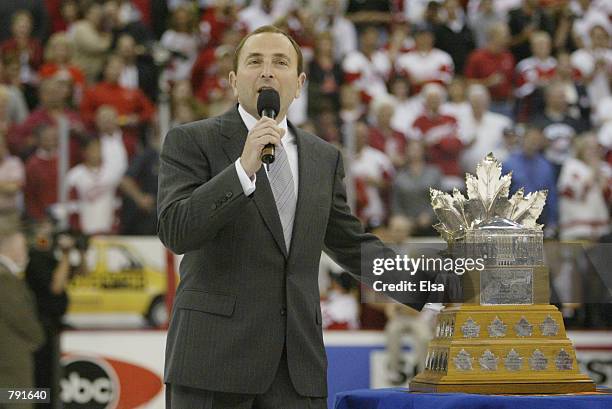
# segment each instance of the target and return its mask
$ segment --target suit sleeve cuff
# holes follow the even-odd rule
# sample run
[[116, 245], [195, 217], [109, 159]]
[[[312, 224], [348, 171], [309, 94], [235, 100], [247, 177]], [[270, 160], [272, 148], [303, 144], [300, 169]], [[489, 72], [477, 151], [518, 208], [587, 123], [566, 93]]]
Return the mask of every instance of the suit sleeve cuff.
[[248, 176], [245, 171], [240, 162], [240, 157], [235, 162], [235, 166], [239, 179], [241, 185], [244, 192], [246, 196], [250, 196], [254, 192], [256, 188], [255, 181], [256, 183], [256, 175], [254, 175], [252, 181]]

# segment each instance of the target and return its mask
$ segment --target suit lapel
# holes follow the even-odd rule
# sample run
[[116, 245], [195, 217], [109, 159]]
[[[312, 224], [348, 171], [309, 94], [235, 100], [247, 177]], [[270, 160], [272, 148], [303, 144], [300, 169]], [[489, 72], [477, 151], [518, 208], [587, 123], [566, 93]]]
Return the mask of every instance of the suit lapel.
[[[285, 244], [281, 222], [277, 210], [275, 201], [265, 169], [262, 166], [256, 175], [256, 189], [253, 195], [253, 199], [260, 214], [282, 253], [286, 257], [288, 256]], [[222, 147], [226, 155], [231, 163], [235, 162], [241, 155], [246, 139], [248, 131], [241, 118], [236, 106], [235, 108], [225, 113], [221, 118], [221, 132], [225, 137], [222, 143]]]

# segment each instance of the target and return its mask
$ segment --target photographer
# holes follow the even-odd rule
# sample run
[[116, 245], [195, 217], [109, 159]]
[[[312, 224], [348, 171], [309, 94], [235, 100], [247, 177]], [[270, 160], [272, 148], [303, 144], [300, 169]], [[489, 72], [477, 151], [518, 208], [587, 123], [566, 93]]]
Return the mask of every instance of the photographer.
[[[46, 343], [35, 353], [35, 377], [36, 387], [43, 388], [50, 388], [52, 402], [42, 407], [53, 408], [58, 407], [60, 368], [59, 361], [60, 357], [59, 336], [62, 325], [62, 318], [66, 311], [68, 304], [66, 289], [71, 274], [70, 253], [76, 248], [77, 242], [73, 236], [63, 233], [56, 233], [52, 221], [46, 220], [36, 226], [33, 233], [33, 242], [29, 252], [29, 262], [26, 269], [26, 281], [35, 295], [37, 303], [39, 318], [43, 326], [47, 339]], [[84, 260], [84, 248], [81, 248], [81, 261]]]

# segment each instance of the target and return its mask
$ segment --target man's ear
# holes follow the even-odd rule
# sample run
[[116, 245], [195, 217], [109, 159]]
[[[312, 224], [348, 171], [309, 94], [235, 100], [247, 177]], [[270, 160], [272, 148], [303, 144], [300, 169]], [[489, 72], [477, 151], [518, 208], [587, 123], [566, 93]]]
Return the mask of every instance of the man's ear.
[[298, 81], [295, 98], [299, 98], [302, 89], [306, 79], [306, 75], [303, 71], [298, 77]]
[[236, 85], [236, 73], [232, 70], [231, 72], [230, 70], [228, 77], [229, 83], [232, 89], [234, 97], [237, 98], [238, 96], [238, 91]]

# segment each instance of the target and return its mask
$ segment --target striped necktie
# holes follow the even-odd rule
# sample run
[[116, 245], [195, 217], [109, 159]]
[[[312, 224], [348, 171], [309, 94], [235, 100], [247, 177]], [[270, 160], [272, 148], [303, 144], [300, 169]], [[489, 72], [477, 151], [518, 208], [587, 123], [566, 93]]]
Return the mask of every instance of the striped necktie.
[[269, 165], [268, 176], [282, 226], [287, 251], [289, 251], [292, 234], [297, 199], [293, 179], [288, 158], [285, 150], [282, 145], [276, 147], [275, 152], [275, 161]]

